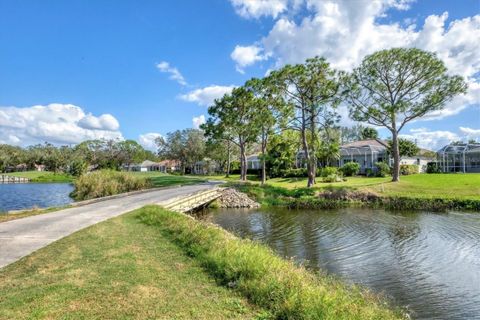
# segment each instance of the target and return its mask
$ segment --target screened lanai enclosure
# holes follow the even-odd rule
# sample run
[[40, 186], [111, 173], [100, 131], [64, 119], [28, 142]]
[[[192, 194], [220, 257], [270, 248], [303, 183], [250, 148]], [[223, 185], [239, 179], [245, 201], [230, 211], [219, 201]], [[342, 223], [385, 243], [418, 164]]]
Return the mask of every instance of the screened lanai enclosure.
[[349, 162], [357, 162], [360, 166], [360, 173], [365, 175], [367, 169], [376, 170], [375, 163], [379, 162], [388, 161], [387, 149], [387, 145], [383, 141], [375, 139], [368, 140], [358, 141], [342, 145], [340, 149], [340, 153], [339, 166], [340, 167]]
[[438, 158], [437, 162], [442, 171], [446, 173], [451, 172], [477, 173], [480, 172], [480, 143], [453, 143], [444, 147], [437, 152]]

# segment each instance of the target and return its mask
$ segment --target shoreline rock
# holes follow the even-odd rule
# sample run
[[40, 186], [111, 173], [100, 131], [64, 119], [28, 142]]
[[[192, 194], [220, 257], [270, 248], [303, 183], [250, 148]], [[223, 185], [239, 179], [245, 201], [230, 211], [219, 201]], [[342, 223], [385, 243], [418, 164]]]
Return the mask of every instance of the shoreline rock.
[[231, 188], [223, 190], [221, 197], [217, 199], [218, 207], [221, 208], [259, 208], [260, 204], [251, 199], [245, 194]]

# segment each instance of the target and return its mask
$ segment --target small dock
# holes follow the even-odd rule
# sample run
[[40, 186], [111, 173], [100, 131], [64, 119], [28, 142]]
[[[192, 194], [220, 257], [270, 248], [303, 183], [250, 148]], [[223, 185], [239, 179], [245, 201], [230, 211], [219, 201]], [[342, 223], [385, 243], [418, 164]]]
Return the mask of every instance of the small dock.
[[198, 192], [173, 199], [163, 204], [163, 207], [169, 210], [184, 213], [190, 212], [196, 210], [203, 208], [207, 206], [212, 202], [222, 196], [223, 188], [216, 188]]
[[22, 177], [17, 177], [8, 175], [0, 174], [0, 184], [20, 183], [29, 183], [30, 181], [30, 179]]

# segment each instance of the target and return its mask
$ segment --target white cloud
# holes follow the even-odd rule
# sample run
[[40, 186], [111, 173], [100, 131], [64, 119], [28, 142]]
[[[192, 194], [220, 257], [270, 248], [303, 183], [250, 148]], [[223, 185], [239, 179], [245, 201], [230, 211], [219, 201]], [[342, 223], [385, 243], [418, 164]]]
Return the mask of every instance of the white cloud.
[[193, 128], [198, 129], [199, 129], [200, 125], [205, 123], [206, 121], [205, 116], [203, 115], [201, 115], [197, 117], [193, 117], [192, 122]]
[[261, 54], [262, 50], [261, 48], [255, 45], [247, 46], [241, 46], [237, 45], [234, 50], [231, 54], [231, 58], [236, 62], [236, 70], [243, 74], [244, 72], [244, 68], [253, 64], [258, 61], [267, 59], [267, 56]]
[[86, 114], [81, 107], [70, 104], [56, 104], [40, 105], [22, 108], [14, 107], [0, 107], [0, 143], [6, 143], [25, 146], [46, 141], [57, 144], [75, 144], [88, 139], [123, 139], [118, 122], [112, 115], [106, 114], [97, 117], [91, 114]]
[[158, 133], [147, 133], [139, 136], [138, 141], [144, 148], [152, 151], [156, 151], [157, 150], [157, 146], [155, 142], [156, 139], [160, 137], [162, 137], [162, 135]]
[[450, 131], [444, 131], [440, 130], [436, 131], [431, 131], [425, 128], [420, 128], [416, 129], [411, 129], [408, 134], [403, 134], [399, 136], [416, 142], [419, 147], [435, 151], [452, 142], [455, 141], [461, 140], [461, 137], [457, 134]]
[[302, 63], [309, 57], [322, 56], [328, 59], [334, 67], [344, 70], [348, 70], [357, 65], [367, 55], [379, 50], [394, 47], [415, 47], [435, 52], [445, 63], [450, 73], [464, 76], [470, 85], [467, 95], [456, 98], [443, 110], [432, 114], [428, 119], [437, 119], [456, 114], [471, 104], [480, 104], [480, 43], [480, 15], [454, 20], [446, 26], [447, 13], [428, 16], [417, 30], [415, 25], [380, 21], [391, 10], [407, 10], [413, 1], [405, 0], [360, 0], [356, 1], [342, 0], [304, 0], [306, 10], [300, 11], [304, 15], [300, 17], [279, 16], [267, 35], [250, 46], [239, 48], [252, 48], [243, 54], [240, 49], [232, 58], [240, 68], [271, 57], [276, 67], [289, 63]]
[[258, 18], [262, 16], [271, 16], [275, 18], [282, 12], [286, 11], [289, 0], [231, 0], [231, 2], [234, 7], [236, 12], [241, 16], [245, 18]]
[[191, 102], [195, 102], [201, 106], [208, 106], [212, 104], [216, 98], [221, 98], [225, 94], [231, 92], [235, 86], [226, 86], [212, 85], [210, 86], [194, 90], [186, 94], [178, 96], [179, 98], [185, 101]]
[[159, 63], [155, 66], [163, 73], [167, 73], [170, 74], [170, 79], [175, 81], [184, 86], [188, 84], [187, 83], [183, 76], [179, 71], [177, 68], [173, 67], [167, 62], [163, 61]]
[[479, 139], [480, 137], [480, 129], [474, 129], [466, 127], [460, 127], [459, 130], [469, 139]]

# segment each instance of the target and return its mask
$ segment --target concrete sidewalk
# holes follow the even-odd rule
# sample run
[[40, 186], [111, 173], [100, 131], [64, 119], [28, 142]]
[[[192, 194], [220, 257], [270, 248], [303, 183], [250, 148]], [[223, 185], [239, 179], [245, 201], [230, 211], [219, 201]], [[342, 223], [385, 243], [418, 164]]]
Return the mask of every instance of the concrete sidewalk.
[[124, 196], [49, 213], [19, 219], [0, 223], [0, 268], [12, 263], [53, 242], [91, 225], [142, 207], [149, 204], [161, 204], [173, 198], [213, 188], [219, 184], [216, 183], [203, 184], [171, 188]]

